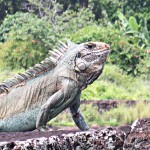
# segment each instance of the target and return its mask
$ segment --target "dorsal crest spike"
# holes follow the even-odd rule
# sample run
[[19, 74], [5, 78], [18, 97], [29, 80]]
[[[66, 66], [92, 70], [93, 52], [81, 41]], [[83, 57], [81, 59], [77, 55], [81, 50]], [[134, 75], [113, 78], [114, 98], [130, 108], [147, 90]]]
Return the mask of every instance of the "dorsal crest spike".
[[49, 58], [53, 64], [57, 65], [57, 60], [55, 58], [51, 57]]
[[61, 41], [57, 41], [65, 48], [69, 47], [68, 46], [68, 45]]
[[71, 46], [76, 45], [76, 44], [68, 39], [66, 39], [68, 47], [69, 46]]
[[34, 65], [36, 66], [31, 67], [28, 69], [23, 73], [19, 73], [13, 78], [9, 79], [5, 81], [0, 84], [0, 94], [2, 94], [4, 92], [8, 92], [14, 87], [31, 79], [41, 75], [42, 74], [50, 70], [56, 66], [62, 57], [64, 54], [65, 56], [66, 51], [75, 45], [77, 45], [76, 44], [67, 39], [66, 42], [66, 43], [59, 41], [60, 45], [54, 50], [48, 52], [51, 54], [50, 57], [46, 58], [38, 64]]
[[58, 51], [59, 51], [63, 54], [66, 50], [68, 48], [60, 47], [59, 46]]
[[15, 77], [15, 78], [20, 80], [23, 81], [24, 81], [24, 78], [19, 74], [18, 73]]
[[61, 56], [64, 54], [58, 50], [54, 51]]
[[75, 45], [77, 45], [69, 40], [66, 40], [66, 43], [59, 41], [60, 44], [57, 49], [52, 50], [54, 51], [50, 50], [49, 51], [50, 57], [49, 58], [51, 62], [55, 65], [57, 65], [57, 63], [68, 49], [73, 46]]
[[25, 79], [27, 79], [26, 75], [22, 74], [23, 73], [19, 73], [17, 74], [21, 76]]
[[58, 58], [58, 59], [62, 56], [57, 53], [53, 51], [48, 52], [52, 55], [52, 57]]

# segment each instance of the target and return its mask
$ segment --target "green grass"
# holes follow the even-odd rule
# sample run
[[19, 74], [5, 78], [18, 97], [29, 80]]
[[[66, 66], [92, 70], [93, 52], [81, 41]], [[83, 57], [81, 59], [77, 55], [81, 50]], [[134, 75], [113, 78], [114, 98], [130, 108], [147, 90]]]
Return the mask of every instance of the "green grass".
[[[129, 124], [132, 124], [136, 119], [141, 118], [145, 118], [150, 117], [150, 103], [145, 105], [143, 101], [142, 101], [138, 103], [133, 107], [129, 107], [129, 108], [122, 104], [117, 108], [113, 109], [109, 111], [103, 112], [103, 114], [99, 114], [97, 106], [93, 106], [90, 104], [81, 106], [81, 111], [82, 111], [88, 125], [93, 126], [91, 125], [106, 126], [117, 126]], [[71, 117], [70, 113], [69, 113], [65, 111], [63, 112], [49, 122], [48, 124], [52, 126], [75, 126], [75, 125]]]
[[99, 78], [98, 80], [93, 83], [93, 84], [88, 86], [88, 88], [83, 91], [82, 94], [82, 99], [89, 100], [100, 100], [98, 99], [104, 100], [111, 99], [115, 99], [122, 100], [120, 99], [131, 100], [150, 100], [150, 79], [142, 77], [135, 77], [124, 74], [117, 66], [111, 65], [106, 65], [103, 72], [103, 73]]
[[8, 79], [9, 78], [14, 77], [17, 73], [21, 73], [24, 72], [24, 69], [17, 70], [13, 70], [5, 69], [5, 70], [0, 68], [0, 82], [1, 82]]

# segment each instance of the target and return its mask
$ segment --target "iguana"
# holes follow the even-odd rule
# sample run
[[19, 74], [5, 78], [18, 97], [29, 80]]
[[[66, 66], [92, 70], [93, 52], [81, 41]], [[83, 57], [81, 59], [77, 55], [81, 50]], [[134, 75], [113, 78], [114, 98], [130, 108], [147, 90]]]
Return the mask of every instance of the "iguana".
[[89, 128], [85, 121], [83, 116], [79, 109], [80, 105], [80, 99], [81, 91], [86, 88], [89, 84], [93, 83], [101, 74], [108, 55], [110, 52], [110, 48], [108, 44], [101, 42], [89, 42], [80, 44], [76, 44], [71, 42], [65, 43], [61, 42], [60, 41], [61, 45], [58, 50], [51, 51], [51, 55], [39, 64], [36, 64], [33, 68], [29, 68], [25, 73], [16, 75], [13, 79], [0, 83], [0, 132], [23, 131], [27, 131], [36, 129], [41, 130], [45, 130], [47, 122], [56, 116], [65, 109], [69, 107], [74, 121], [80, 130], [89, 130]]

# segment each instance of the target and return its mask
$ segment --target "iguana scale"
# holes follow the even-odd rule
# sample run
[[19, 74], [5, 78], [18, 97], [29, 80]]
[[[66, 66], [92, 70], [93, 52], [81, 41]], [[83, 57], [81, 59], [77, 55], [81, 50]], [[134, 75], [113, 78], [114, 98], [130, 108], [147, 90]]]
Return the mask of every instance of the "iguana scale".
[[28, 69], [25, 73], [16, 75], [15, 78], [11, 79], [0, 84], [0, 132], [23, 131], [27, 131], [36, 129], [42, 130], [46, 128], [46, 123], [50, 120], [56, 116], [65, 109], [69, 107], [74, 121], [78, 127], [82, 130], [89, 130], [89, 128], [85, 121], [79, 108], [80, 106], [80, 97], [82, 90], [86, 88], [90, 84], [94, 82], [101, 74], [108, 55], [110, 52], [110, 48], [108, 44], [101, 42], [89, 42], [80, 44], [76, 44], [69, 42], [66, 44], [61, 42], [61, 47], [57, 50], [51, 52], [51, 56], [39, 64], [37, 64], [32, 68]]

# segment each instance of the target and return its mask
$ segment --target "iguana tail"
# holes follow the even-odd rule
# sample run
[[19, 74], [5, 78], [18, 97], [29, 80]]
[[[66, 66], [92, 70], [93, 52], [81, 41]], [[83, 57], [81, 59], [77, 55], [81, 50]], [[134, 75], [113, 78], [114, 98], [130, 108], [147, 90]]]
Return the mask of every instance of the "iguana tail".
[[0, 120], [0, 132], [13, 132], [26, 131], [30, 131], [36, 129], [36, 124], [37, 114], [39, 113], [40, 109], [41, 108], [35, 108], [30, 110], [29, 110], [25, 112], [17, 114], [18, 115], [11, 116], [11, 117], [4, 120]]

